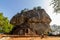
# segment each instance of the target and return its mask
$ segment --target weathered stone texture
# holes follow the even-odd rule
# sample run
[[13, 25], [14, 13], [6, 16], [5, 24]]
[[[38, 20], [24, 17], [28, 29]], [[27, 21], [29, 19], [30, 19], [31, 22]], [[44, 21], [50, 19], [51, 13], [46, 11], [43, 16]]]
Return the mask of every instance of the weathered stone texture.
[[[18, 13], [14, 16], [13, 17], [10, 22], [11, 24], [15, 25], [15, 26], [11, 32], [13, 34], [19, 34], [17, 35], [24, 34], [25, 36], [25, 33], [29, 34], [40, 34], [38, 35], [43, 34], [47, 34], [50, 30], [50, 26], [49, 25], [51, 21], [50, 17], [46, 12], [44, 9], [39, 9], [41, 10], [29, 10], [25, 12], [21, 13]], [[30, 31], [29, 32], [29, 30], [30, 30]], [[32, 33], [30, 33], [30, 32], [31, 32]]]

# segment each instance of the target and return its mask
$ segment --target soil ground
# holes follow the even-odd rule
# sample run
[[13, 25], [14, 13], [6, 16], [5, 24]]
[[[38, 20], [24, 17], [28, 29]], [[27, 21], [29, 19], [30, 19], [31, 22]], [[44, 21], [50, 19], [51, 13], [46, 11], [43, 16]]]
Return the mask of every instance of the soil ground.
[[40, 37], [42, 36], [23, 36], [25, 37], [21, 36], [15, 37], [12, 36], [0, 35], [0, 40], [60, 40], [60, 37], [51, 36], [47, 36], [43, 38]]

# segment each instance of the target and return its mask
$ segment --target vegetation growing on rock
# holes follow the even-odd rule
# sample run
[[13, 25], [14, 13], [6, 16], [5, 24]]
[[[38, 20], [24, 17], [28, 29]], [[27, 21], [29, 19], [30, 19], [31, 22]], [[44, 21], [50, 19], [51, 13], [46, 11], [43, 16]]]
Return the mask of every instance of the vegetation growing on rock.
[[49, 25], [51, 21], [50, 17], [49, 16], [46, 12], [45, 10], [40, 7], [36, 7], [36, 8], [30, 10], [24, 11], [23, 11], [20, 13], [18, 13], [14, 16], [12, 18], [10, 22], [10, 23], [14, 25], [14, 27], [12, 31], [10, 32], [13, 34], [19, 34], [17, 35], [24, 34], [25, 36], [25, 34], [29, 35], [28, 34], [32, 35], [35, 34], [40, 35], [44, 34], [48, 34], [48, 33], [50, 30], [50, 26]]

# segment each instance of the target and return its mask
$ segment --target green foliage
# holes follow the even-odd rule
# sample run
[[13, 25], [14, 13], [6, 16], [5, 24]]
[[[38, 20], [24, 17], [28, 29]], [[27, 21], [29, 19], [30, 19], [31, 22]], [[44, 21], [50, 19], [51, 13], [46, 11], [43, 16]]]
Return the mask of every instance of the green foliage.
[[43, 9], [39, 6], [37, 7], [32, 8], [35, 10], [38, 10]]
[[42, 8], [39, 6], [38, 5], [37, 10], [40, 10]]
[[8, 33], [12, 30], [13, 26], [14, 25], [10, 24], [8, 18], [3, 16], [3, 13], [0, 13], [0, 32], [7, 33]]
[[52, 0], [51, 4], [53, 4], [54, 12], [59, 13], [60, 13], [60, 0]]
[[21, 13], [23, 13], [29, 10], [26, 8], [22, 10], [21, 9]]
[[33, 9], [33, 10], [37, 10], [35, 6]]

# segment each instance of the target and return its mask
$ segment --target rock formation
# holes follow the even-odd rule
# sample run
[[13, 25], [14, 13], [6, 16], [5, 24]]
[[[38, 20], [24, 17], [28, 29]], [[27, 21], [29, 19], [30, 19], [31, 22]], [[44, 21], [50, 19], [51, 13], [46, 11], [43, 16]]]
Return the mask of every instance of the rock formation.
[[18, 13], [14, 16], [12, 18], [10, 22], [10, 23], [14, 25], [14, 27], [11, 32], [11, 34], [22, 35], [26, 35], [24, 34], [29, 35], [38, 35], [47, 34], [50, 30], [50, 26], [49, 25], [51, 21], [50, 17], [46, 12], [44, 9], [40, 9], [36, 10], [32, 9], [33, 10], [29, 10], [24, 12]]

